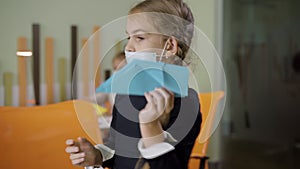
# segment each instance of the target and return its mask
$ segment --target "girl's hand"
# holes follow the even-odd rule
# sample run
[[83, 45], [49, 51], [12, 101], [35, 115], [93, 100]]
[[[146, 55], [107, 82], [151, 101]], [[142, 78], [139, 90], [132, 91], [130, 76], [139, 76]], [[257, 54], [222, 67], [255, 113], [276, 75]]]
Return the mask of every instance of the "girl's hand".
[[102, 163], [102, 156], [100, 151], [95, 148], [94, 147], [89, 141], [84, 138], [81, 138], [79, 137], [77, 142], [72, 139], [70, 139], [66, 140], [66, 144], [67, 146], [65, 150], [66, 152], [70, 154], [70, 160], [71, 160], [73, 165], [84, 167], [87, 166], [94, 166], [101, 165]]
[[174, 94], [170, 91], [165, 88], [156, 88], [155, 90], [144, 94], [148, 103], [146, 104], [145, 108], [141, 110], [139, 115], [140, 123], [150, 123], [159, 120], [162, 125], [164, 125], [168, 120], [169, 114], [173, 108], [174, 106]]

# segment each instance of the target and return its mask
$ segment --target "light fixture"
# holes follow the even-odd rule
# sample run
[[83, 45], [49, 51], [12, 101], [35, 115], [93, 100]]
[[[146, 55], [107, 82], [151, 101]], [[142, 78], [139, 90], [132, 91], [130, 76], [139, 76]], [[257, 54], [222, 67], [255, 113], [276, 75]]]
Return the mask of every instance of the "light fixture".
[[28, 57], [32, 56], [32, 51], [28, 50], [20, 50], [16, 52], [16, 55], [19, 56]]

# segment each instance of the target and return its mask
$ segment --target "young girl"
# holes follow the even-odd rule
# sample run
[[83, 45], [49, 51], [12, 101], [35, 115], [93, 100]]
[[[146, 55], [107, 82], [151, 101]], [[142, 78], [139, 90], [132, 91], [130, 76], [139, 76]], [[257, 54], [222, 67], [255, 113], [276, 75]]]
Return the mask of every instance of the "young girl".
[[[103, 145], [98, 144], [94, 146], [84, 138], [79, 137], [77, 141], [71, 139], [66, 141], [67, 146], [66, 152], [70, 154], [70, 158], [73, 164], [79, 166], [96, 166], [109, 167], [115, 169], [129, 169], [138, 168], [146, 162], [151, 168], [158, 169], [173, 169], [178, 168], [183, 169], [187, 168], [190, 155], [195, 141], [200, 131], [201, 117], [198, 95], [193, 89], [188, 89], [188, 97], [175, 97], [173, 93], [166, 88], [162, 87], [146, 93], [144, 96], [136, 96], [116, 95], [115, 104], [113, 110], [113, 119], [111, 125], [109, 141]], [[171, 64], [183, 64], [177, 60], [183, 60], [187, 53], [193, 36], [194, 26], [194, 21], [192, 13], [189, 7], [181, 0], [146, 0], [141, 2], [131, 9], [127, 21], [126, 32], [128, 35], [128, 42], [125, 48], [126, 52], [155, 52], [159, 56], [164, 56], [164, 61]]]

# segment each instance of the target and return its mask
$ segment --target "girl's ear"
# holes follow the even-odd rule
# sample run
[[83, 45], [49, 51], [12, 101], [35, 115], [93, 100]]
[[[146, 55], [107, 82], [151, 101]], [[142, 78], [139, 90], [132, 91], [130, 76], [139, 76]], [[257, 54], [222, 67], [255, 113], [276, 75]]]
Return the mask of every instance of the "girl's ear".
[[166, 49], [167, 53], [168, 53], [172, 55], [176, 55], [178, 51], [178, 43], [177, 39], [173, 36], [170, 36], [166, 43], [167, 43], [167, 45]]

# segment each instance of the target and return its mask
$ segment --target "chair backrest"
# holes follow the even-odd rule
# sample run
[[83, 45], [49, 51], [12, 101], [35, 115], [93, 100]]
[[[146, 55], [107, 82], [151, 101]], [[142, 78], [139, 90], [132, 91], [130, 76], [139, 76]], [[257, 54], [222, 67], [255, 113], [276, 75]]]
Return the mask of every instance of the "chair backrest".
[[193, 148], [191, 156], [194, 157], [205, 157], [206, 155], [209, 141], [209, 137], [211, 136], [213, 126], [215, 122], [215, 118], [217, 106], [220, 101], [224, 96], [224, 92], [222, 91], [216, 91], [218, 92], [206, 93], [201, 93], [199, 94], [200, 106], [201, 104], [202, 121], [201, 130], [196, 142]]
[[70, 161], [68, 156], [65, 152], [65, 140], [69, 138], [75, 139], [80, 136], [85, 137], [94, 143], [102, 143], [101, 133], [99, 128], [96, 114], [92, 104], [82, 101], [68, 101], [44, 106], [28, 107], [0, 107], [0, 160], [1, 158], [0, 168], [7, 169], [29, 168], [32, 169], [78, 169], [78, 167], [73, 166]]

